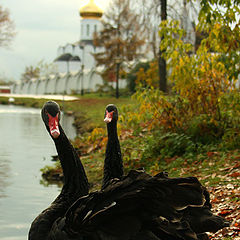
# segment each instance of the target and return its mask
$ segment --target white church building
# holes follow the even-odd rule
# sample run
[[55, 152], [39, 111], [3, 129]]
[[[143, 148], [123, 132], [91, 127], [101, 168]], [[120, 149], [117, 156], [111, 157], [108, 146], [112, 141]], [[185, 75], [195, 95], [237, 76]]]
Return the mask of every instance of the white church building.
[[[27, 82], [23, 82], [14, 84], [11, 89], [12, 93], [23, 94], [34, 94], [38, 95], [43, 94], [64, 94], [93, 92], [97, 90], [99, 86], [103, 85], [103, 80], [100, 74], [101, 69], [97, 68], [93, 53], [99, 53], [102, 49], [94, 46], [93, 41], [94, 33], [100, 31], [102, 27], [102, 20], [103, 11], [95, 4], [94, 0], [89, 0], [89, 2], [79, 10], [80, 18], [80, 37], [79, 41], [61, 46], [57, 49], [57, 55], [54, 61], [58, 68], [57, 73], [49, 75], [36, 79], [32, 79]], [[195, 31], [191, 19], [189, 9], [190, 7], [188, 2], [185, 0], [183, 2], [183, 6], [179, 6], [179, 9], [182, 9], [182, 19], [179, 19], [183, 28], [186, 30], [187, 34], [185, 40], [194, 44], [195, 40]], [[126, 87], [126, 80], [119, 80], [119, 88], [123, 88]], [[108, 84], [111, 84], [115, 87], [115, 81]]]
[[[90, 0], [89, 3], [79, 9], [80, 18], [80, 40], [74, 43], [70, 44], [69, 43], [64, 46], [60, 46], [57, 50], [57, 56], [54, 61], [58, 68], [58, 73], [47, 76], [37, 79], [32, 79], [28, 82], [17, 84], [17, 83], [12, 86], [12, 92], [20, 94], [65, 94], [89, 92], [97, 90], [99, 85], [103, 85], [103, 80], [96, 67], [95, 60], [92, 53], [96, 53], [101, 50], [93, 45], [93, 38], [94, 32], [100, 31], [102, 26], [101, 19], [104, 12], [95, 4], [94, 0]], [[120, 81], [120, 88], [126, 86], [125, 81]]]

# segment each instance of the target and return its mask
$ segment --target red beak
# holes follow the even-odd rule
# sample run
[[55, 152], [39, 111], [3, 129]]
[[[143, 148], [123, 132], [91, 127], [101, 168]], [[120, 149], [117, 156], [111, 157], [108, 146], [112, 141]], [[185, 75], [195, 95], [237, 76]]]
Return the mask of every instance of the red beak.
[[106, 110], [106, 115], [104, 121], [104, 122], [109, 123], [112, 121], [113, 113], [115, 111], [109, 112]]
[[54, 117], [53, 117], [49, 114], [48, 113], [49, 120], [49, 124], [50, 132], [53, 138], [58, 138], [60, 134], [59, 127], [59, 123], [58, 114]]

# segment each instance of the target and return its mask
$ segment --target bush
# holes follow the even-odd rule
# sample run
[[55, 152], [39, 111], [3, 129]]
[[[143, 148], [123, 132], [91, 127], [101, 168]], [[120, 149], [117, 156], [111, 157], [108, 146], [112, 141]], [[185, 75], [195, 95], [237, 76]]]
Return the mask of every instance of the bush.
[[181, 156], [185, 154], [193, 151], [196, 149], [196, 145], [193, 142], [190, 137], [186, 136], [185, 134], [171, 133], [166, 133], [164, 134], [160, 131], [149, 137], [146, 143], [146, 147], [144, 149], [142, 157], [143, 160], [151, 159], [151, 158], [155, 159], [160, 157], [161, 158], [167, 158], [175, 156]]
[[220, 147], [225, 150], [230, 150], [239, 149], [240, 147], [240, 130], [235, 128], [230, 128], [232, 129], [227, 129], [225, 133], [222, 138], [222, 142], [220, 143]]
[[130, 92], [134, 93], [136, 89], [136, 86], [137, 74], [140, 70], [141, 68], [141, 71], [146, 72], [149, 67], [149, 62], [141, 62], [137, 64], [127, 75], [127, 86]]
[[202, 114], [204, 115], [197, 116], [191, 120], [189, 122], [189, 126], [187, 130], [187, 134], [195, 143], [208, 144], [215, 143], [219, 141], [222, 137], [224, 133], [224, 129], [222, 125], [219, 122], [211, 120], [211, 119], [208, 115]]

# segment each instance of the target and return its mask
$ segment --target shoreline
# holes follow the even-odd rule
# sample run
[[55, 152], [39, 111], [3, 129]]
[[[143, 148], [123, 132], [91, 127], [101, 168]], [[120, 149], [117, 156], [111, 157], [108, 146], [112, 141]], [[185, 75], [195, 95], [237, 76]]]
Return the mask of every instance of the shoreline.
[[70, 101], [77, 100], [80, 98], [76, 97], [67, 95], [50, 95], [52, 94], [46, 95], [40, 95], [24, 94], [10, 94], [0, 93], [0, 97], [13, 98], [24, 98], [41, 99], [50, 99], [55, 100]]

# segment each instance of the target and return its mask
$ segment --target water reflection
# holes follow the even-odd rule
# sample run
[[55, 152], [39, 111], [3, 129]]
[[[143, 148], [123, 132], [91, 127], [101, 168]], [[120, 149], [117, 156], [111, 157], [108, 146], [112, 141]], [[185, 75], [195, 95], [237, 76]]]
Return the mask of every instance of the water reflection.
[[6, 155], [2, 149], [1, 147], [0, 150], [0, 198], [6, 197], [5, 190], [5, 189], [10, 183], [8, 179], [8, 178], [10, 175], [10, 169], [9, 164], [10, 166], [10, 161], [8, 160]]
[[[55, 185], [45, 187], [39, 183], [41, 179], [41, 174], [39, 170], [45, 166], [51, 164], [51, 156], [56, 155], [56, 151], [53, 142], [49, 136], [41, 119], [40, 114], [40, 109], [36, 109], [5, 105], [0, 105], [0, 240], [8, 240], [12, 239], [25, 240], [27, 237], [28, 230], [33, 219], [45, 208], [53, 201], [58, 194], [59, 188]], [[67, 134], [74, 138], [74, 129], [71, 125], [72, 119], [65, 116], [65, 120], [62, 124]]]
[[69, 138], [73, 140], [76, 136], [76, 131], [74, 127], [73, 128], [74, 118], [73, 116], [70, 116], [62, 114], [61, 119], [61, 124], [63, 127], [65, 132]]
[[51, 185], [55, 185], [59, 187], [60, 188], [61, 188], [63, 184], [61, 183], [63, 182], [52, 180], [45, 180], [43, 177], [40, 181], [40, 185], [41, 184], [46, 187], [49, 187]]

